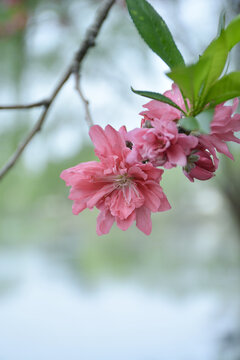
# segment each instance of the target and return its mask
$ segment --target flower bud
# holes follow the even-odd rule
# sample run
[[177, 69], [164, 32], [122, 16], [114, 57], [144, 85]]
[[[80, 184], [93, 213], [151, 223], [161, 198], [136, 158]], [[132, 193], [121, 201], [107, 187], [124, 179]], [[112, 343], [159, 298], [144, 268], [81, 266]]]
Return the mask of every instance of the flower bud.
[[191, 154], [188, 156], [187, 160], [187, 164], [183, 169], [184, 173], [189, 180], [193, 182], [195, 178], [199, 180], [207, 180], [211, 178], [215, 175], [214, 173], [216, 169], [210, 154], [206, 149], [202, 148], [198, 148], [198, 149], [193, 150]]

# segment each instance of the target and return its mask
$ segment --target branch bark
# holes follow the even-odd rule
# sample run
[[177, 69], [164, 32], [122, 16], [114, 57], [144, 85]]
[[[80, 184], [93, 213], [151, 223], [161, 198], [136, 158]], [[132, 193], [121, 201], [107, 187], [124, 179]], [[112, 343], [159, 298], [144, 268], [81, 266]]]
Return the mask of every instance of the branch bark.
[[[10, 158], [0, 171], [0, 181], [15, 164], [21, 155], [24, 150], [36, 134], [41, 130], [42, 126], [45, 121], [49, 111], [55, 99], [62, 88], [73, 73], [77, 78], [79, 75], [81, 65], [90, 48], [94, 46], [97, 37], [104, 22], [107, 17], [110, 10], [116, 0], [106, 0], [98, 11], [95, 20], [90, 28], [88, 29], [79, 49], [74, 57], [72, 62], [65, 73], [62, 77], [53, 91], [48, 101], [42, 101], [26, 105], [20, 105], [4, 106], [0, 107], [0, 109], [29, 109], [40, 106], [44, 106], [44, 110], [42, 112], [39, 119], [33, 128], [26, 137], [19, 145], [14, 154]], [[87, 100], [84, 98], [85, 102]], [[86, 102], [85, 105], [86, 108]]]
[[0, 106], [0, 110], [16, 110], [21, 109], [19, 110], [29, 109], [37, 107], [48, 106], [49, 104], [49, 100], [44, 100], [34, 103], [27, 104], [23, 105], [24, 104], [18, 105], [10, 105]]
[[80, 84], [80, 80], [79, 73], [76, 74], [75, 82], [76, 80], [75, 88], [79, 95], [81, 100], [82, 100], [84, 106], [85, 112], [85, 118], [86, 122], [89, 127], [89, 128], [93, 125], [94, 125], [90, 110], [89, 102], [84, 95], [81, 88]]

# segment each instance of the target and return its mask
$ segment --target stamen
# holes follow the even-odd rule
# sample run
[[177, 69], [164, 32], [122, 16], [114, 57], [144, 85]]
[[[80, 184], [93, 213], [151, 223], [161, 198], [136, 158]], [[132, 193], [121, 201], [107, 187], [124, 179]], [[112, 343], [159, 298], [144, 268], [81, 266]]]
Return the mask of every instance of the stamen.
[[119, 175], [116, 177], [115, 177], [114, 181], [116, 185], [116, 188], [123, 188], [131, 185], [132, 181], [132, 180], [133, 179], [126, 174], [122, 174], [124, 175]]

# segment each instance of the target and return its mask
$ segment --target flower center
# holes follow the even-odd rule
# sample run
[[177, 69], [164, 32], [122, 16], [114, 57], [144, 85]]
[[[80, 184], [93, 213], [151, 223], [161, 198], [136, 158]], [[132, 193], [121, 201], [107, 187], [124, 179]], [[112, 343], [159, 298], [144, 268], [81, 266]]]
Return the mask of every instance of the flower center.
[[131, 185], [132, 181], [132, 178], [127, 175], [129, 174], [121, 174], [123, 175], [118, 175], [115, 179], [116, 188], [123, 188], [128, 186]]

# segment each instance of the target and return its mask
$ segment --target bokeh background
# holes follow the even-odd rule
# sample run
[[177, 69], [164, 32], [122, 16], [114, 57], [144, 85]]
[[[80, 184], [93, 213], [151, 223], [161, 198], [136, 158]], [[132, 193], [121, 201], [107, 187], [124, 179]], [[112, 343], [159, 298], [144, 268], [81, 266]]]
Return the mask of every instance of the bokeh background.
[[[59, 95], [42, 130], [30, 144], [17, 164], [0, 183], [0, 360], [80, 360], [240, 360], [240, 168], [239, 147], [231, 146], [236, 162], [222, 158], [216, 178], [206, 182], [190, 183], [179, 168], [164, 173], [163, 186], [173, 210], [160, 214], [153, 214], [153, 232], [148, 238], [134, 227], [123, 233], [115, 225], [108, 236], [97, 237], [95, 227], [97, 211], [87, 211], [73, 217], [67, 188], [58, 175], [63, 169], [94, 158], [93, 149], [89, 141], [83, 106], [75, 90], [73, 81], [69, 81]], [[28, 103], [46, 98], [51, 92], [75, 53], [102, 0], [0, 0], [0, 104]], [[82, 84], [85, 95], [89, 100], [94, 122], [103, 126], [109, 123], [117, 128], [124, 124], [130, 129], [138, 126], [143, 99], [131, 93], [130, 86], [163, 92], [172, 86], [165, 74], [167, 67], [141, 40], [129, 18], [124, 2], [119, 0], [112, 10], [99, 36], [96, 47], [90, 51], [82, 67]], [[240, 1], [228, 0], [152, 0], [151, 2], [164, 18], [187, 62], [194, 61], [216, 34], [219, 14], [224, 8], [227, 12], [227, 22], [240, 12]], [[4, 164], [26, 133], [36, 122], [40, 109], [0, 112], [0, 166]], [[239, 49], [235, 48], [231, 56], [231, 68], [239, 68]]]

